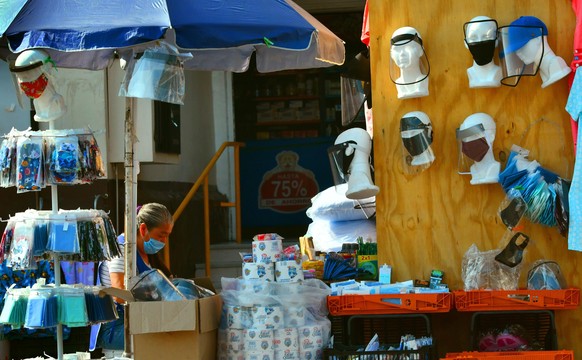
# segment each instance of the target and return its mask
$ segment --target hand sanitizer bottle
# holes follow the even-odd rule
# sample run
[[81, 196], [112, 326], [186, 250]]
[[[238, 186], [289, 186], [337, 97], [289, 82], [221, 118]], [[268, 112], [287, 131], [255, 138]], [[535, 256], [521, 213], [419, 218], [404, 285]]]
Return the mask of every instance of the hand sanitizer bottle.
[[383, 284], [390, 284], [391, 282], [391, 266], [390, 266], [385, 263], [380, 267], [379, 272], [379, 282]]

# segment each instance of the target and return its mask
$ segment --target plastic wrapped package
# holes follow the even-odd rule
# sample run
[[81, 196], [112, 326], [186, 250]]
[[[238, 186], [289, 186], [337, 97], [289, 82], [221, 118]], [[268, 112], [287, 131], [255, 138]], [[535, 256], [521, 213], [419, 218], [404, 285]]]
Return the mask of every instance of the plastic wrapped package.
[[16, 185], [16, 160], [17, 138], [16, 136], [10, 136], [10, 135], [3, 139], [0, 145], [0, 187], [10, 187]]
[[74, 254], [80, 253], [80, 245], [77, 230], [77, 225], [76, 216], [72, 215], [63, 215], [59, 214], [57, 215], [52, 215], [51, 224], [49, 228], [48, 235], [47, 250], [55, 253]]
[[192, 57], [192, 54], [182, 54], [174, 47], [164, 42], [159, 42], [160, 46], [149, 48], [141, 54], [136, 54], [133, 59], [129, 61], [125, 76], [119, 92], [118, 96], [143, 98], [162, 101], [170, 103], [183, 105], [183, 99], [185, 91], [185, 78], [183, 64], [184, 61]]
[[7, 266], [11, 267], [15, 270], [22, 270], [35, 269], [36, 265], [33, 254], [34, 250], [33, 248], [34, 244], [34, 221], [30, 220], [23, 220], [25, 221], [20, 221], [15, 224], [13, 238], [11, 242], [7, 260]]
[[10, 248], [14, 233], [14, 229], [16, 225], [17, 221], [11, 218], [8, 222], [4, 230], [1, 241], [0, 246], [0, 261], [4, 261], [9, 254]]
[[495, 260], [495, 256], [499, 255], [500, 249], [484, 251], [480, 251], [474, 243], [464, 255], [462, 262], [462, 276], [465, 291], [486, 289], [493, 290], [517, 290], [521, 269], [523, 262], [512, 268], [505, 265]]
[[17, 141], [17, 192], [21, 193], [29, 191], [39, 191], [45, 186], [43, 156], [43, 140], [41, 137], [31, 136], [20, 136]]
[[80, 161], [81, 169], [80, 180], [84, 183], [89, 183], [97, 179], [105, 177], [106, 174], [101, 152], [93, 133], [89, 134], [84, 134], [78, 135], [78, 141], [80, 153]]
[[54, 137], [47, 137], [47, 171], [47, 183], [55, 185], [58, 184], [75, 184], [80, 182], [79, 175], [81, 171], [80, 159], [80, 150], [77, 136], [56, 136]]
[[186, 298], [166, 276], [159, 269], [152, 269], [130, 279], [129, 287], [132, 294], [136, 301], [175, 301], [186, 300]]
[[315, 220], [309, 224], [306, 234], [307, 237], [312, 237], [315, 250], [326, 252], [341, 251], [343, 243], [356, 243], [358, 236], [370, 242], [376, 242], [376, 221], [374, 217], [373, 219], [363, 220], [339, 221], [333, 221]]
[[323, 349], [327, 347], [331, 334], [331, 323], [328, 317], [327, 296], [331, 294], [331, 289], [319, 279], [309, 279], [295, 283], [281, 283], [229, 278], [222, 278], [222, 289], [223, 309], [219, 333], [220, 342], [218, 350], [220, 356], [227, 356], [245, 358], [266, 358], [315, 359], [322, 358]]
[[528, 272], [527, 279], [527, 288], [533, 290], [558, 290], [567, 288], [567, 284], [558, 262], [541, 259], [534, 262]]

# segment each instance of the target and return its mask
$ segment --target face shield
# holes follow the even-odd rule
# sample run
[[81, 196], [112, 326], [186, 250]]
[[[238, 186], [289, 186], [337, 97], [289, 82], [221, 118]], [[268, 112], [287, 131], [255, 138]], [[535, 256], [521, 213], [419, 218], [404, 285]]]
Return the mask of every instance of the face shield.
[[476, 64], [482, 66], [487, 64], [493, 61], [495, 49], [497, 45], [498, 23], [492, 19], [487, 19], [485, 20], [481, 20], [471, 21], [464, 24], [464, 28], [465, 42]]
[[470, 174], [470, 169], [473, 164], [482, 160], [489, 150], [490, 146], [486, 138], [486, 133], [483, 124], [477, 124], [464, 129], [457, 128], [456, 132], [456, 136], [458, 144], [458, 174]]
[[430, 146], [433, 140], [433, 132], [431, 123], [428, 120], [424, 122], [417, 116], [404, 116], [400, 122], [400, 130], [402, 142], [402, 154], [405, 168], [409, 174], [417, 172], [419, 167], [423, 170], [429, 167], [435, 159], [434, 154]]
[[330, 165], [335, 185], [348, 182], [348, 189], [346, 192], [346, 197], [353, 200], [368, 198], [374, 196], [378, 193], [379, 188], [373, 184], [371, 158], [370, 158], [372, 142], [370, 136], [365, 130], [358, 128], [352, 128], [341, 133], [337, 138], [334, 145], [328, 148], [328, 154], [330, 161]]
[[500, 44], [499, 58], [503, 76], [501, 82], [503, 85], [515, 87], [519, 82], [521, 76], [536, 76], [544, 53], [544, 43], [543, 39], [544, 31], [542, 27], [511, 25], [499, 28]]
[[47, 55], [41, 54], [39, 51], [38, 54], [34, 53], [26, 60], [24, 64], [17, 64], [17, 62], [10, 62], [9, 67], [13, 84], [14, 85], [20, 107], [24, 109], [24, 104], [25, 98], [36, 99], [40, 97], [44, 92], [52, 79], [51, 74], [52, 69], [55, 65], [51, 58]]
[[142, 53], [135, 56], [130, 60], [126, 69], [125, 76], [118, 95], [128, 97], [144, 98], [182, 105], [185, 92], [185, 78], [183, 64], [185, 60], [191, 58], [192, 54], [181, 54], [175, 49], [168, 45], [166, 46], [160, 46], [146, 50]]
[[341, 90], [341, 103], [342, 123], [343, 127], [348, 125], [357, 119], [364, 120], [365, 117], [364, 112], [364, 102], [367, 102], [368, 107], [371, 107], [371, 79], [369, 57], [369, 50], [366, 49], [354, 57], [347, 66], [347, 70], [341, 74], [340, 80]]
[[424, 50], [422, 40], [417, 33], [412, 34], [404, 33], [392, 37], [391, 41], [390, 60], [390, 75], [392, 82], [398, 85], [410, 85], [418, 83], [428, 78], [430, 70], [429, 62]]

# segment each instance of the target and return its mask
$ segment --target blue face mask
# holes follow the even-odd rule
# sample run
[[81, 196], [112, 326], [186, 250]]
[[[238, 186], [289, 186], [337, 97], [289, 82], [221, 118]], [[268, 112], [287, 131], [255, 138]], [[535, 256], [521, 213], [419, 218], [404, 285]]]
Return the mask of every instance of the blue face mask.
[[144, 250], [146, 254], [154, 254], [158, 252], [164, 248], [165, 244], [165, 243], [152, 238], [151, 237], [148, 241], [144, 242]]

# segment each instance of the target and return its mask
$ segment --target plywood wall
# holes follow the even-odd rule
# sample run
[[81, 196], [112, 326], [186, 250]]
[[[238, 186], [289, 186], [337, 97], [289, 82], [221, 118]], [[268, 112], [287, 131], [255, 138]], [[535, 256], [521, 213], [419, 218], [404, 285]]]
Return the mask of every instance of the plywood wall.
[[[472, 65], [472, 57], [464, 45], [463, 24], [478, 15], [485, 15], [497, 20], [500, 26], [507, 25], [521, 15], [531, 15], [543, 19], [549, 30], [548, 40], [551, 48], [569, 64], [572, 58], [573, 33], [576, 19], [569, 0], [484, 0], [478, 1], [456, 0], [369, 0], [371, 42], [370, 42], [373, 85], [374, 146], [376, 180], [382, 190], [377, 198], [377, 226], [380, 262], [392, 263], [394, 280], [427, 279], [432, 269], [444, 270], [446, 283], [453, 289], [462, 289], [461, 266], [463, 255], [473, 243], [483, 250], [496, 249], [506, 229], [497, 216], [497, 210], [505, 195], [499, 184], [470, 185], [470, 175], [457, 175], [457, 149], [455, 130], [469, 114], [485, 111], [496, 120], [497, 128], [494, 150], [496, 159], [504, 161], [513, 143], [530, 149], [532, 158], [565, 178], [571, 178], [573, 167], [573, 152], [569, 116], [564, 109], [568, 95], [568, 86], [566, 78], [542, 90], [540, 76], [522, 78], [517, 88], [469, 89], [466, 69]], [[390, 40], [393, 31], [403, 26], [411, 26], [420, 31], [431, 66], [429, 96], [415, 99], [399, 100], [389, 74]], [[403, 170], [399, 126], [401, 116], [414, 109], [428, 113], [433, 125], [436, 162], [422, 174], [406, 175]], [[582, 253], [567, 250], [567, 241], [556, 229], [528, 223], [524, 231], [531, 237], [520, 282], [524, 288], [528, 264], [540, 258], [556, 260], [567, 275], [568, 286], [581, 287], [579, 272], [582, 264]], [[573, 349], [582, 355], [581, 330], [582, 313], [582, 309], [571, 311], [558, 311], [556, 315], [560, 348]], [[441, 318], [440, 324], [456, 337], [470, 329], [452, 329], [448, 318]], [[461, 342], [445, 338], [446, 350], [458, 350]]]

